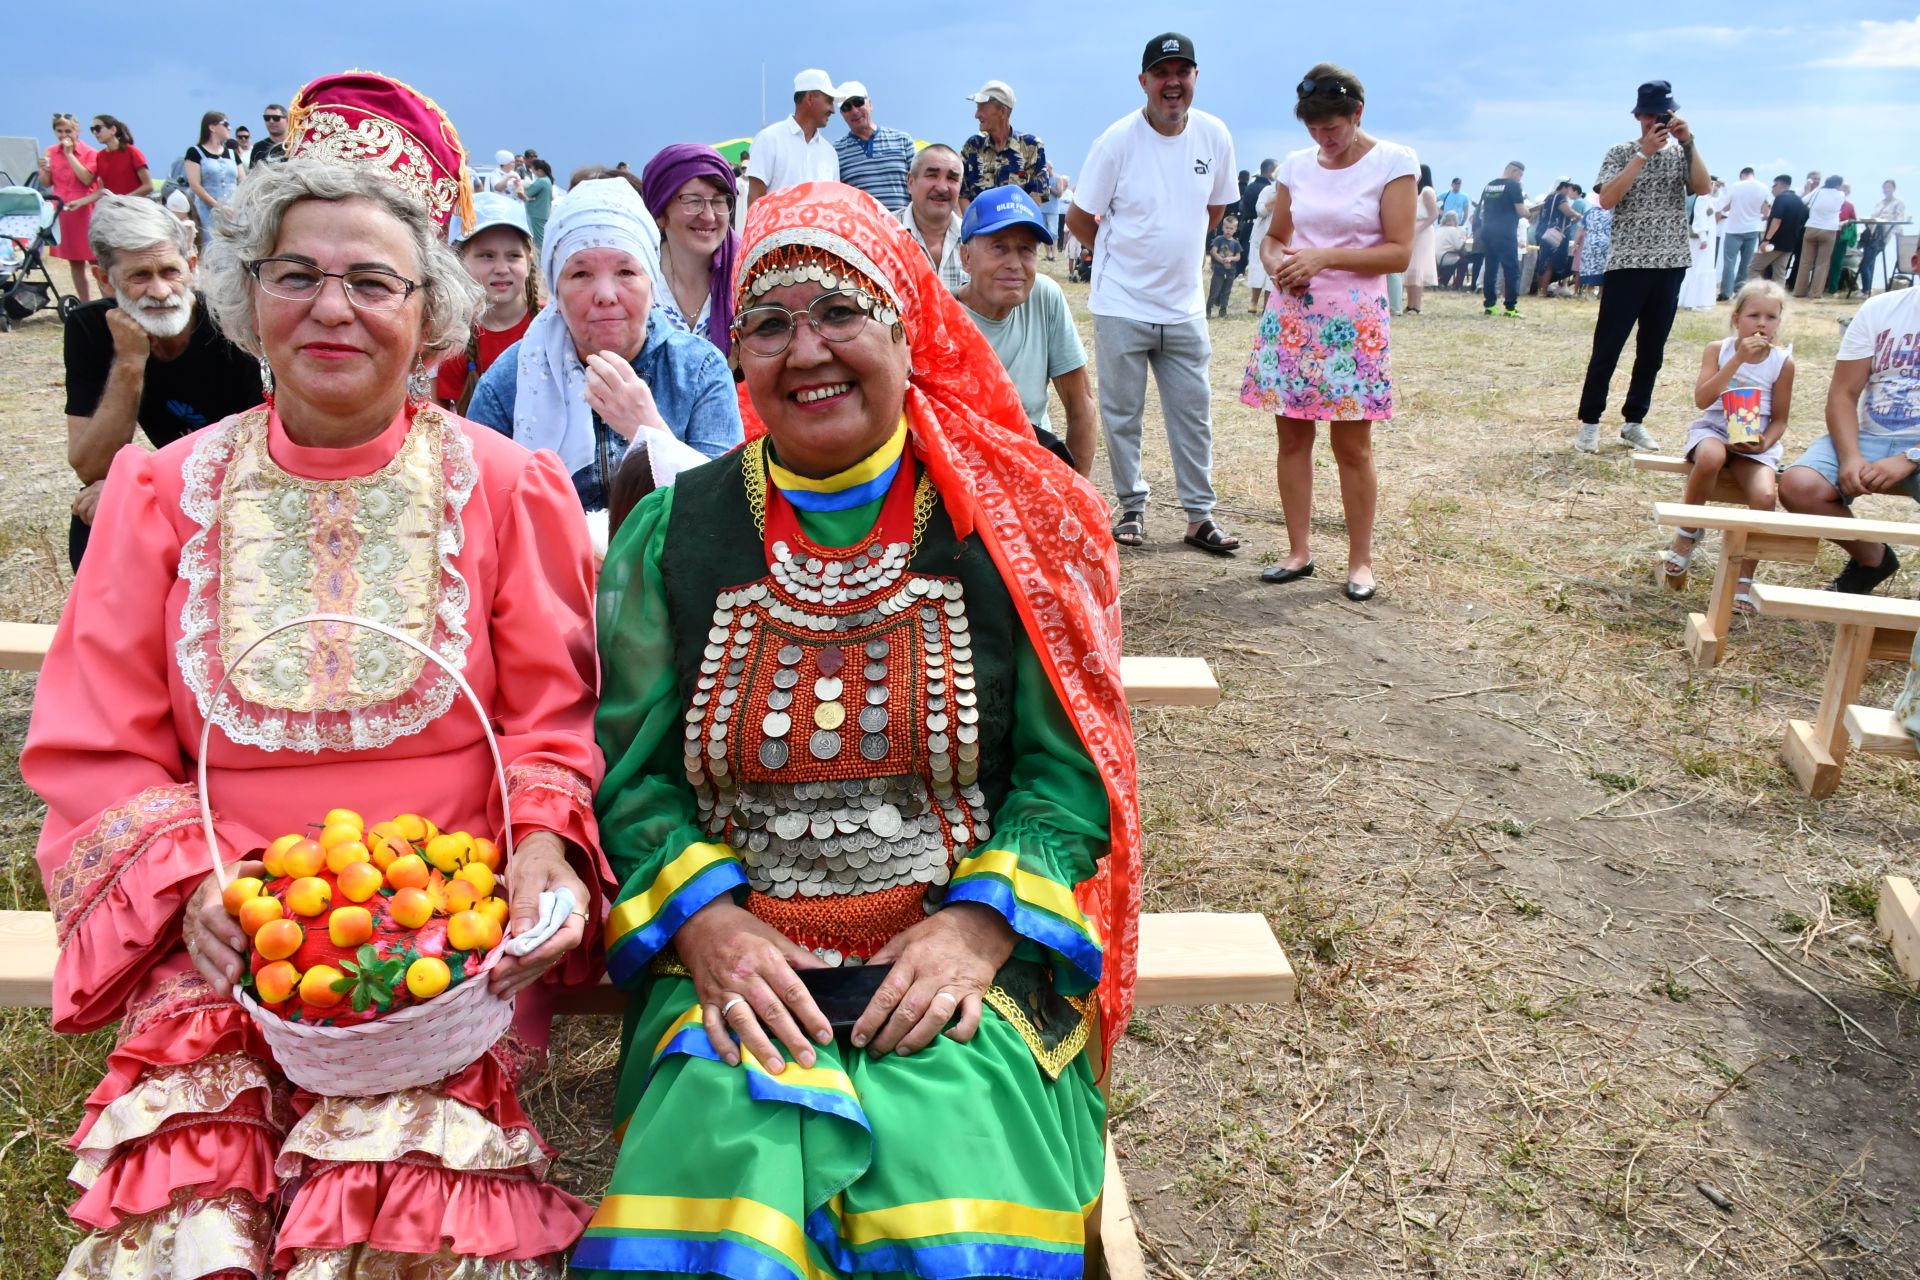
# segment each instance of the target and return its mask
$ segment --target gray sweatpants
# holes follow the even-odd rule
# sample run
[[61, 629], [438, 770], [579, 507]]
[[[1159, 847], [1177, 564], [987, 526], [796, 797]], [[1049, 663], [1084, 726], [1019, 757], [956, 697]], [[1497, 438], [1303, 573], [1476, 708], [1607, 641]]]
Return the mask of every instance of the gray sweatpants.
[[1144, 511], [1150, 492], [1140, 466], [1147, 377], [1150, 367], [1159, 390], [1179, 501], [1193, 523], [1211, 517], [1216, 499], [1211, 480], [1211, 438], [1209, 364], [1211, 348], [1205, 320], [1166, 325], [1145, 323], [1112, 316], [1094, 315], [1094, 327], [1100, 413], [1119, 511]]

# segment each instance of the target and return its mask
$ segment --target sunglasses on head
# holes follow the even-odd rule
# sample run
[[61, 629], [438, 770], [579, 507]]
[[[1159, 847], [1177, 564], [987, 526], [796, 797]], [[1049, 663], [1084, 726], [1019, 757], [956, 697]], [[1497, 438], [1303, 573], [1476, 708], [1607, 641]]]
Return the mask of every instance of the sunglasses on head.
[[1297, 96], [1303, 99], [1316, 93], [1335, 94], [1342, 97], [1353, 96], [1344, 84], [1331, 80], [1317, 80], [1311, 77], [1306, 77], [1301, 80], [1296, 87]]
[[843, 112], [865, 106], [868, 100], [863, 97], [855, 97], [846, 100], [842, 103], [840, 108]]

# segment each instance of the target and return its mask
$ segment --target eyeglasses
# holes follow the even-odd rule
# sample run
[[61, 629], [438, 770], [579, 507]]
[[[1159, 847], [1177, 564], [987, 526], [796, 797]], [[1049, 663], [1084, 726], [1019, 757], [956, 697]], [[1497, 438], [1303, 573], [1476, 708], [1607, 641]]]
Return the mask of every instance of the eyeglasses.
[[266, 293], [279, 298], [296, 301], [311, 301], [317, 298], [328, 278], [340, 280], [348, 302], [357, 309], [371, 311], [392, 311], [398, 309], [420, 285], [397, 274], [377, 269], [358, 269], [340, 273], [323, 271], [313, 264], [293, 258], [266, 258], [248, 263], [245, 269]]
[[756, 306], [738, 315], [734, 325], [736, 339], [748, 352], [761, 357], [776, 357], [787, 349], [798, 329], [798, 320], [802, 315], [823, 339], [832, 343], [844, 343], [860, 333], [869, 317], [867, 309], [861, 305], [861, 296], [851, 291], [839, 290], [825, 293], [816, 298], [804, 310], [796, 311], [774, 304]]
[[867, 104], [867, 99], [863, 97], [853, 97], [842, 102], [840, 109], [844, 112], [863, 107]]
[[734, 197], [726, 195], [707, 197], [691, 194], [684, 194], [675, 198], [675, 205], [688, 217], [696, 217], [709, 210], [724, 218], [730, 215], [735, 205]]
[[1345, 85], [1337, 81], [1307, 77], [1301, 80], [1296, 87], [1297, 96], [1302, 99], [1317, 93], [1335, 94], [1342, 97], [1359, 96], [1351, 93]]
[[287, 116], [276, 114], [263, 115], [263, 120], [268, 123], [284, 121]]

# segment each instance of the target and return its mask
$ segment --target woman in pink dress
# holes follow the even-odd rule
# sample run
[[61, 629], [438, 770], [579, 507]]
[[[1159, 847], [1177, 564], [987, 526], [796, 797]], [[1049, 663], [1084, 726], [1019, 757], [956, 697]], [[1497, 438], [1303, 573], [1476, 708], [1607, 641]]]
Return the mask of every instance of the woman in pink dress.
[[1364, 90], [1356, 75], [1323, 62], [1299, 82], [1295, 112], [1317, 145], [1286, 156], [1275, 177], [1276, 196], [1269, 231], [1258, 249], [1274, 283], [1243, 382], [1241, 402], [1275, 414], [1279, 439], [1277, 477], [1290, 548], [1286, 557], [1261, 573], [1264, 582], [1283, 583], [1310, 576], [1315, 569], [1309, 543], [1312, 492], [1312, 450], [1318, 421], [1328, 421], [1350, 541], [1345, 595], [1359, 602], [1373, 597], [1372, 534], [1378, 490], [1371, 451], [1371, 423], [1393, 415], [1386, 275], [1407, 269], [1415, 238], [1417, 156], [1409, 149], [1363, 132]]
[[[478, 293], [441, 237], [446, 218], [467, 189], [457, 136], [432, 104], [385, 78], [358, 73], [316, 81], [296, 98], [287, 161], [248, 184], [203, 283], [221, 330], [271, 370], [269, 402], [151, 453], [128, 447], [113, 462], [93, 532], [102, 552], [81, 568], [43, 671], [20, 770], [49, 806], [37, 853], [61, 944], [53, 997], [55, 1029], [80, 1033], [120, 1020], [122, 1032], [76, 1138], [74, 1218], [87, 1230], [62, 1274], [77, 1277], [500, 1277], [558, 1277], [587, 1209], [543, 1179], [551, 1153], [518, 1103], [516, 1085], [543, 1056], [552, 983], [591, 981], [606, 877], [590, 797], [602, 770], [592, 727], [596, 675], [590, 548], [571, 482], [558, 463], [433, 406], [427, 368], [466, 339]], [[223, 862], [246, 868], [269, 840], [339, 805], [372, 815], [423, 812], [449, 828], [499, 834], [502, 810], [484, 729], [446, 674], [377, 633], [325, 626], [271, 640], [214, 700], [227, 660], [280, 620], [322, 610], [375, 618], [430, 645], [472, 684], [498, 733], [519, 846], [505, 869], [515, 929], [530, 925], [541, 891], [565, 888], [582, 908], [530, 956], [504, 959], [488, 980], [518, 998], [514, 1026], [473, 1064], [435, 1086], [370, 1097], [320, 1097], [291, 1088], [251, 1017], [227, 994], [244, 967], [246, 939], [223, 909], [200, 828], [195, 776], [203, 723], [210, 717], [209, 794]]]
[[59, 240], [50, 250], [51, 256], [67, 261], [71, 265], [72, 291], [82, 304], [92, 299], [92, 282], [86, 266], [95, 260], [88, 242], [92, 205], [104, 191], [98, 179], [95, 149], [80, 140], [78, 119], [71, 113], [54, 113], [51, 125], [58, 141], [42, 158], [42, 175], [63, 204], [58, 220]]

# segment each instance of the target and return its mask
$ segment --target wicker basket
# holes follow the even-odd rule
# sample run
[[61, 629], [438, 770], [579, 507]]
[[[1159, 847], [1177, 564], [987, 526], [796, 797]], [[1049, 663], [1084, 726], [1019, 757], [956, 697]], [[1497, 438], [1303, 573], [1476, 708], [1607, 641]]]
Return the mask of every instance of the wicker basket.
[[[255, 1019], [283, 1071], [293, 1083], [313, 1093], [331, 1096], [374, 1095], [435, 1084], [472, 1064], [498, 1040], [512, 1021], [515, 1002], [495, 996], [484, 979], [502, 955], [503, 941], [485, 956], [480, 969], [448, 992], [357, 1025], [338, 1027], [286, 1020], [263, 1007], [240, 985], [233, 987], [233, 996]], [[504, 872], [511, 873], [514, 841], [504, 768], [491, 722], [470, 685], [428, 646], [384, 624], [348, 615], [316, 612], [279, 624], [253, 641], [231, 661], [209, 700], [210, 710], [227, 688], [231, 675], [260, 644], [284, 631], [318, 622], [337, 623], [374, 630], [418, 652], [452, 677], [481, 720], [495, 767], [503, 811]], [[220, 859], [208, 795], [207, 758], [213, 718], [209, 713], [203, 726], [198, 759], [198, 782], [203, 830], [216, 877], [224, 889], [229, 877]]]

